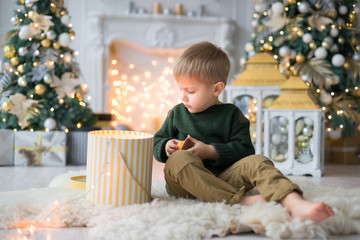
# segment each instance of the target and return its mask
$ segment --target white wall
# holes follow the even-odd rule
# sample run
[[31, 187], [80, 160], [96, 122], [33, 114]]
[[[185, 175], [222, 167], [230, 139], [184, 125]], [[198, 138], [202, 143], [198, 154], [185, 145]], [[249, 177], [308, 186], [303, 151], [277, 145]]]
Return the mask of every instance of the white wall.
[[[182, 3], [185, 11], [189, 10], [196, 11], [201, 4], [205, 5], [205, 14], [209, 16], [219, 16], [229, 18], [237, 23], [237, 27], [235, 37], [236, 48], [234, 57], [236, 65], [235, 69], [239, 69], [239, 58], [244, 55], [244, 44], [250, 39], [250, 35], [253, 31], [250, 25], [253, 11], [253, 0], [180, 0], [156, 0], [152, 1], [146, 0], [133, 0], [135, 8], [143, 8], [151, 12], [153, 2], [160, 2], [163, 8], [174, 8], [175, 3]], [[85, 41], [86, 37], [86, 22], [88, 14], [95, 11], [111, 14], [125, 14], [129, 4], [129, 0], [65, 0], [65, 4], [72, 18], [73, 30], [75, 31], [76, 37], [71, 48], [80, 52], [78, 59], [82, 72], [87, 70], [84, 67], [85, 57], [86, 47]], [[18, 7], [14, 0], [0, 0], [0, 43], [2, 43], [7, 32], [14, 28], [10, 22], [13, 12]], [[3, 52], [1, 48], [0, 54], [0, 58], [3, 59]]]

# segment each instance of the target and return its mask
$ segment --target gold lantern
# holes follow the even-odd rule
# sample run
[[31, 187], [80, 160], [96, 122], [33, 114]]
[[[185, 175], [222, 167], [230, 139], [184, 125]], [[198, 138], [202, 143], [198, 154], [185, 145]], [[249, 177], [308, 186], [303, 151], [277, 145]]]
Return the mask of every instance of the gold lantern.
[[234, 103], [250, 121], [250, 129], [252, 141], [255, 146], [256, 154], [262, 154], [262, 135], [263, 131], [262, 122], [263, 117], [262, 112], [263, 107], [271, 104], [277, 97], [280, 93], [280, 85], [286, 81], [286, 77], [282, 74], [280, 72], [278, 68], [278, 61], [274, 59], [271, 55], [265, 52], [262, 52], [257, 54], [246, 63], [246, 68], [230, 85], [226, 87], [226, 101], [229, 102]]
[[318, 177], [323, 175], [325, 171], [324, 162], [324, 132], [325, 128], [324, 121], [324, 113], [316, 103], [309, 91], [308, 86], [297, 76], [291, 76], [281, 87], [281, 94], [273, 103], [270, 107], [264, 110], [264, 155], [272, 159], [276, 167], [285, 174], [302, 175], [310, 175]]

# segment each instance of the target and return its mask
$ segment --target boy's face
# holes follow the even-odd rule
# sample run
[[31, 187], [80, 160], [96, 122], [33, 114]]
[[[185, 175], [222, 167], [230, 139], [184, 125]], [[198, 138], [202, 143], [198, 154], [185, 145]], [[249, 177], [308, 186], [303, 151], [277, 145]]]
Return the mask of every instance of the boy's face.
[[177, 77], [176, 79], [178, 87], [182, 93], [182, 97], [181, 99], [183, 103], [190, 113], [198, 113], [203, 111], [215, 104], [220, 103], [218, 99], [218, 95], [214, 91], [214, 84], [208, 84], [186, 77]]

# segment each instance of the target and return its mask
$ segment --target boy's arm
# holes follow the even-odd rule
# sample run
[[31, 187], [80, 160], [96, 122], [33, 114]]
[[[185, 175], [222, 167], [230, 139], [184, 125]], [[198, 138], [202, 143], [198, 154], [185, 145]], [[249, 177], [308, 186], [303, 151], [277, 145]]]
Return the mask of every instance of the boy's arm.
[[165, 163], [167, 161], [168, 157], [165, 150], [165, 146], [168, 141], [174, 138], [176, 132], [173, 127], [172, 121], [172, 117], [173, 118], [171, 113], [169, 113], [166, 119], [161, 128], [154, 136], [154, 153], [153, 153], [156, 160], [160, 161]]
[[251, 140], [250, 135], [249, 129], [250, 123], [243, 115], [239, 110], [239, 113], [233, 116], [233, 125], [231, 128], [231, 137], [229, 142], [225, 143], [212, 143], [212, 144], [216, 150], [218, 157], [216, 161], [215, 166], [220, 168], [227, 167], [239, 160], [247, 156], [255, 154], [255, 151]]

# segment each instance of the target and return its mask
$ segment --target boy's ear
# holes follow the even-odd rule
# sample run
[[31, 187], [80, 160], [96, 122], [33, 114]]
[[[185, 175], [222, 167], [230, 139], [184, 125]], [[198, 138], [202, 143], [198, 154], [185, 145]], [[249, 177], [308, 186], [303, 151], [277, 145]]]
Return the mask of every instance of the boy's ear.
[[222, 82], [218, 82], [216, 83], [215, 83], [213, 87], [214, 91], [214, 95], [217, 96], [219, 96], [224, 89], [225, 88], [225, 84]]

